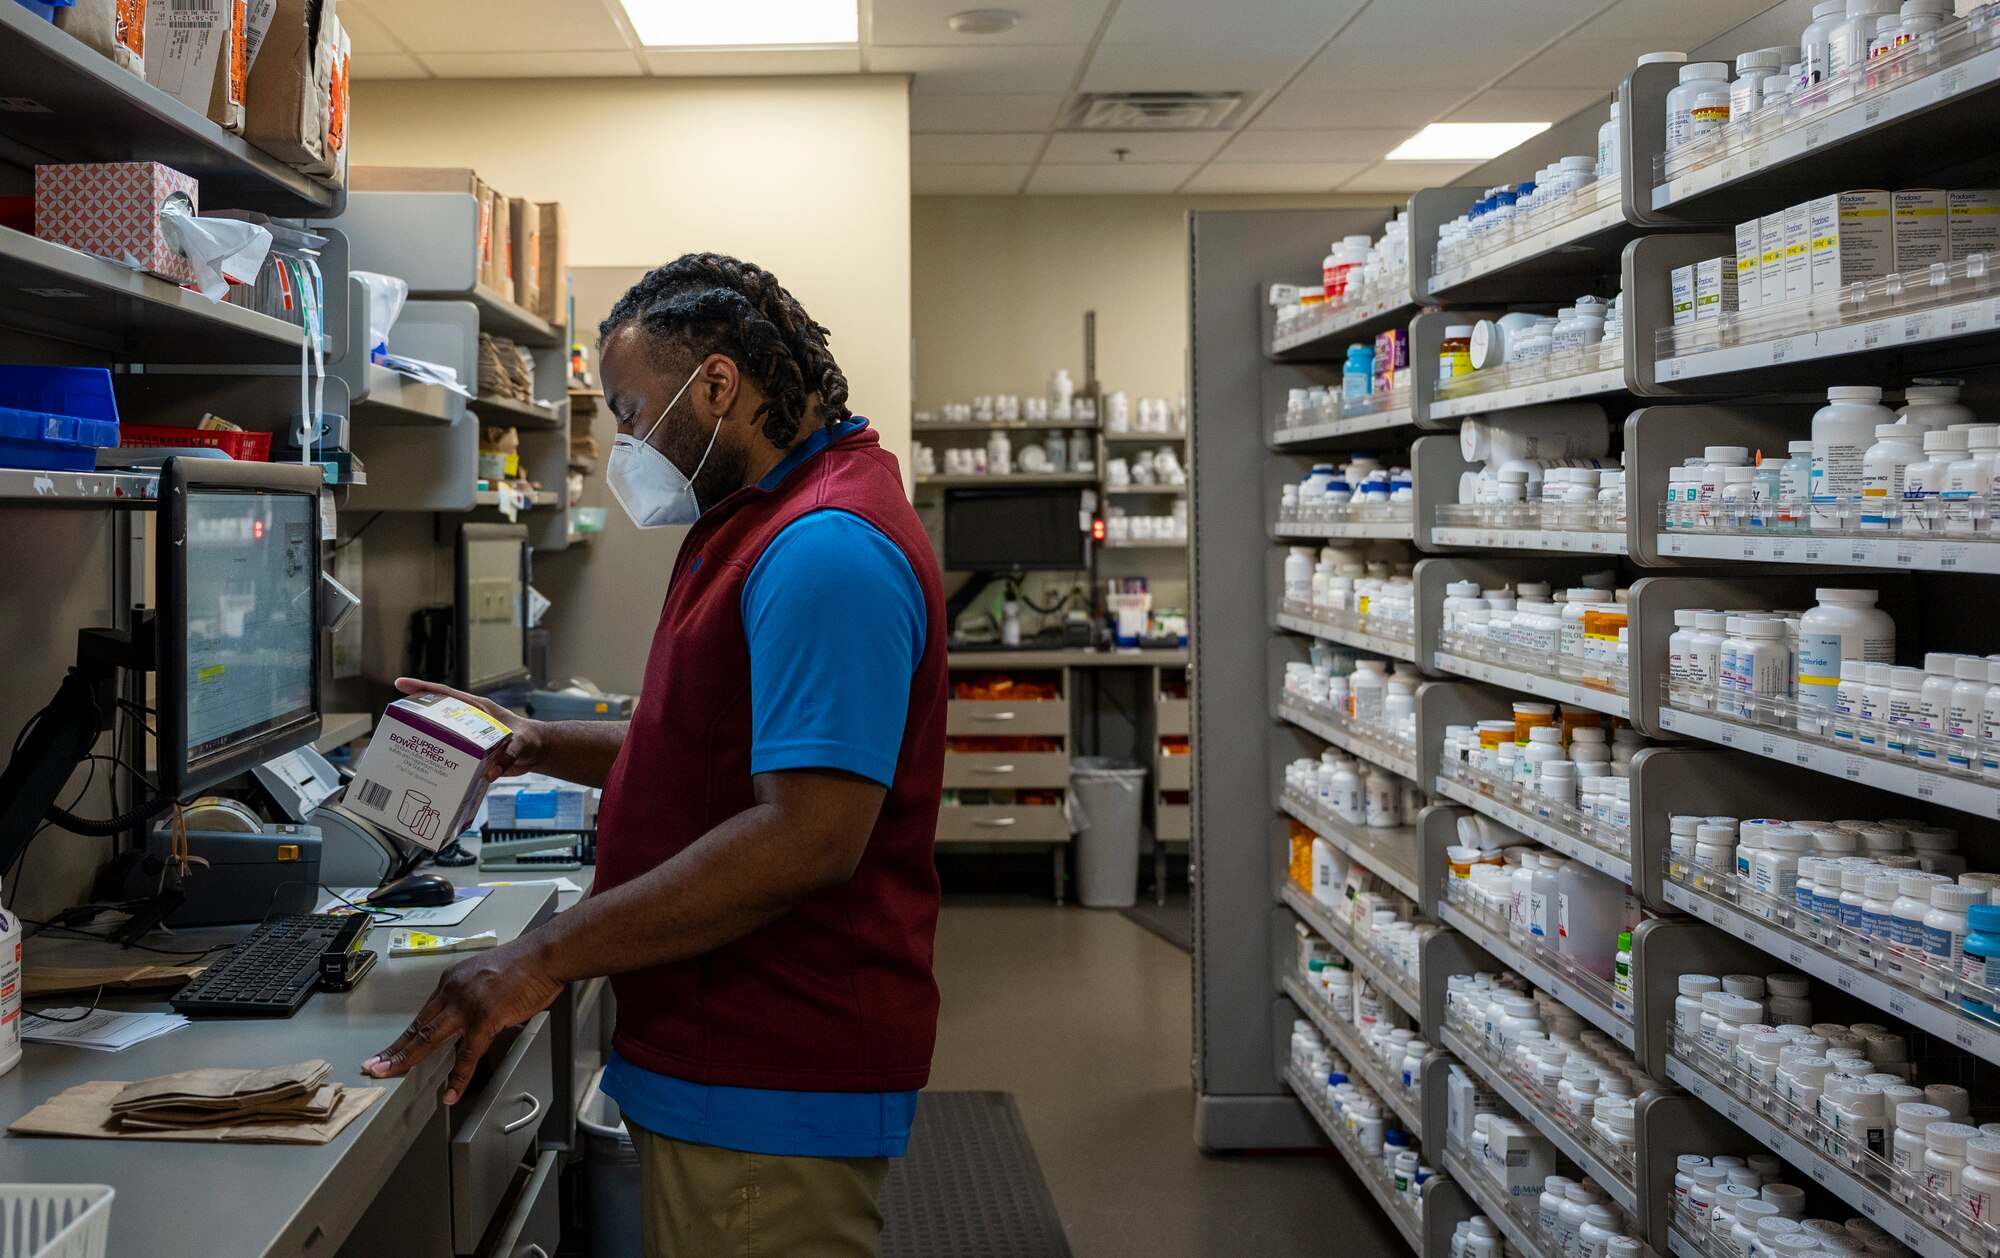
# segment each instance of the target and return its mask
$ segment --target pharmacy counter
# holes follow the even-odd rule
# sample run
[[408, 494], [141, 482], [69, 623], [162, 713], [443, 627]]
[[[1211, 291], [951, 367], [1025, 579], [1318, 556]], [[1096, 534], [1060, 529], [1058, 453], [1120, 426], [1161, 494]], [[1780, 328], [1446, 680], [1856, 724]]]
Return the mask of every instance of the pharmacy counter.
[[1188, 665], [1189, 653], [1186, 648], [1152, 648], [1105, 650], [1090, 648], [998, 650], [952, 650], [947, 657], [951, 669], [985, 668], [1014, 669], [1086, 667], [1175, 667]]
[[[0, 1183], [108, 1183], [114, 1188], [109, 1255], [133, 1258], [384, 1254], [443, 1258], [511, 1237], [505, 1254], [554, 1226], [560, 1123], [574, 1102], [559, 1086], [557, 1023], [572, 1025], [576, 991], [491, 1049], [468, 1095], [448, 1112], [438, 1099], [452, 1061], [451, 1051], [437, 1053], [402, 1080], [370, 1081], [359, 1066], [404, 1031], [454, 957], [389, 959], [386, 925], [369, 944], [384, 956], [352, 993], [316, 993], [288, 1019], [207, 1019], [115, 1054], [29, 1043], [20, 1066], [0, 1078], [0, 1122], [11, 1121], [62, 1090], [92, 1080], [135, 1080], [198, 1067], [263, 1067], [323, 1057], [349, 1086], [382, 1086], [386, 1093], [334, 1140], [323, 1147], [9, 1137], [0, 1140]], [[549, 886], [497, 887], [454, 934], [496, 930], [505, 941], [550, 918], [558, 900]], [[169, 959], [47, 932], [27, 945], [28, 965], [127, 965]], [[228, 941], [241, 930], [211, 929], [150, 936], [153, 947], [183, 950]], [[101, 1006], [124, 1011], [168, 1011], [164, 994], [106, 992]], [[29, 1000], [29, 1009], [91, 1003], [88, 992]]]

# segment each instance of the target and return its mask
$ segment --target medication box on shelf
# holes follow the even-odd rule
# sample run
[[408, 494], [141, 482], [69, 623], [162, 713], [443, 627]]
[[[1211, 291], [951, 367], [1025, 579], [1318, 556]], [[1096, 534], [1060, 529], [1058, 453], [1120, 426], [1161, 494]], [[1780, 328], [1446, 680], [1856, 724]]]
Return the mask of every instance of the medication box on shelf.
[[1948, 227], [1949, 257], [1952, 262], [1961, 262], [1974, 253], [1985, 253], [1991, 259], [2000, 258], [2000, 189], [1955, 189], [1948, 193]]
[[35, 168], [36, 235], [42, 239], [105, 257], [185, 285], [195, 278], [189, 263], [166, 239], [160, 228], [160, 211], [170, 200], [183, 199], [191, 210], [199, 212], [198, 182], [190, 176], [158, 162], [116, 162], [63, 165], [42, 165]]
[[1450, 1130], [1451, 1142], [1467, 1148], [1471, 1147], [1476, 1115], [1490, 1113], [1498, 1109], [1498, 1097], [1488, 1090], [1460, 1064], [1454, 1063], [1449, 1067], [1447, 1082], [1447, 1124]]
[[1547, 1139], [1520, 1122], [1511, 1120], [1491, 1122], [1486, 1155], [1486, 1168], [1511, 1196], [1537, 1196], [1545, 1189], [1547, 1177], [1557, 1172], [1555, 1148]]
[[474, 706], [444, 695], [425, 693], [396, 700], [389, 705], [345, 792], [343, 806], [397, 836], [434, 851], [465, 831], [486, 792], [485, 766], [512, 731]]
[[1694, 270], [1694, 318], [1698, 320], [1718, 317], [1724, 313], [1734, 313], [1738, 308], [1738, 292], [1734, 257], [1719, 257], [1696, 263]]
[[1746, 311], [1757, 307], [1761, 295], [1759, 270], [1760, 256], [1759, 232], [1761, 219], [1753, 219], [1737, 226], [1735, 236], [1735, 254], [1737, 297], [1737, 309]]
[[1935, 189], [1905, 189], [1893, 193], [1893, 227], [1895, 270], [1907, 276], [1949, 259], [1948, 221], [1948, 195], [1946, 191]]
[[1857, 190], [1829, 195], [1807, 203], [1810, 241], [1810, 292], [1817, 293], [1838, 291], [1856, 282], [1882, 278], [1894, 269], [1894, 247], [1891, 216], [1892, 208], [1890, 193], [1882, 190]]
[[1785, 299], [1784, 254], [1784, 214], [1780, 212], [1762, 216], [1759, 221], [1759, 265], [1758, 269], [1760, 289], [1758, 304], [1762, 306], [1780, 305]]
[[1676, 326], [1692, 323], [1695, 317], [1695, 267], [1691, 265], [1675, 268], [1670, 273], [1670, 282], [1672, 321]]
[[1811, 293], [1809, 203], [1801, 203], [1787, 208], [1782, 214], [1782, 247], [1783, 301], [1802, 301]]

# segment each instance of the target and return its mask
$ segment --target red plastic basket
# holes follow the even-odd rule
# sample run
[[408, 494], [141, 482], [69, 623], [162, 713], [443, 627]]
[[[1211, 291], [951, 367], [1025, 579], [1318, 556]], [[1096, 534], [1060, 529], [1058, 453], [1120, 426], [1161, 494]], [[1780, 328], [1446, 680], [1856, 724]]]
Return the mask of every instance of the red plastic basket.
[[126, 423], [120, 426], [120, 443], [127, 446], [140, 447], [190, 447], [218, 449], [234, 459], [246, 461], [268, 461], [272, 434], [265, 432], [253, 432], [200, 429], [179, 426], [139, 425]]

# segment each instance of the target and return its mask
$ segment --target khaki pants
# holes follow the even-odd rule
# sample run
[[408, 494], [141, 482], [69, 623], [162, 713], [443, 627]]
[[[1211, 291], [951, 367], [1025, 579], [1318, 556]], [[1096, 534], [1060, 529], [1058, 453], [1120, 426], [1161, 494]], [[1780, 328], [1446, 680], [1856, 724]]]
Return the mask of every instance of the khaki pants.
[[643, 1202], [642, 1231], [646, 1258], [876, 1258], [883, 1219], [876, 1203], [890, 1163], [886, 1158], [842, 1159], [752, 1154], [669, 1139], [627, 1122], [640, 1163]]

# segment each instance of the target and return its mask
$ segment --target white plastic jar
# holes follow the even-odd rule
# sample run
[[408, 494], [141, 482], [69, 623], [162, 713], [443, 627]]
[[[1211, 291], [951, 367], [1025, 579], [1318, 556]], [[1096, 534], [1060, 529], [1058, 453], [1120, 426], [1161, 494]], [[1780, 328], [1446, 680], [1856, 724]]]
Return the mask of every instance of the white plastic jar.
[[1920, 439], [1923, 457], [1905, 467], [1904, 484], [1903, 527], [1906, 532], [1942, 532], [1944, 522], [1942, 494], [1951, 464], [1966, 455], [1968, 450], [1965, 430], [1941, 428], [1922, 432]]
[[1953, 769], [1970, 770], [1980, 763], [1979, 739], [1983, 723], [1989, 662], [1979, 657], [1961, 657], [1954, 661], [1954, 683], [1947, 703], [1943, 752], [1946, 763]]
[[1720, 62], [1694, 62], [1683, 65], [1679, 70], [1677, 86], [1668, 92], [1666, 107], [1666, 148], [1670, 151], [1690, 142], [1695, 138], [1693, 113], [1697, 100], [1705, 93], [1721, 93], [1726, 101], [1729, 91], [1729, 66]]
[[1925, 1130], [1926, 1151], [1923, 1162], [1923, 1182], [1935, 1201], [1954, 1202], [1958, 1200], [1961, 1176], [1967, 1168], [1966, 1149], [1970, 1140], [1979, 1138], [1978, 1129], [1959, 1122], [1931, 1123]]
[[1877, 607], [1878, 591], [1827, 587], [1816, 590], [1817, 605], [1801, 617], [1795, 696], [1799, 710], [1798, 724], [1801, 731], [1824, 734], [1830, 725], [1837, 692], [1841, 660], [1893, 664], [1895, 652], [1895, 623], [1891, 616]]
[[1920, 432], [1895, 422], [1876, 426], [1875, 441], [1864, 453], [1859, 528], [1868, 531], [1885, 531], [1900, 522], [1907, 467], [1923, 460], [1922, 436]]
[[2000, 1140], [1988, 1135], [1982, 1135], [1967, 1141], [1963, 1151], [1965, 1166], [1959, 1173], [1957, 1204], [1957, 1218], [1974, 1220], [1983, 1226], [1989, 1226], [2000, 1206]]
[[1690, 1041], [1698, 1041], [1702, 1033], [1703, 996], [1721, 993], [1721, 980], [1715, 976], [1696, 974], [1682, 974], [1677, 979], [1677, 994], [1674, 1004], [1674, 1024], [1677, 1034]]
[[1996, 461], [2000, 459], [2000, 426], [1978, 425], [1966, 430], [1967, 452], [1963, 457], [1955, 458], [1946, 470], [1941, 496], [1944, 519], [1944, 532], [1948, 534], [1970, 534], [1987, 530], [1986, 497], [1995, 475]]
[[1812, 421], [1812, 502], [1811, 525], [1814, 530], [1834, 530], [1842, 525], [1861, 489], [1864, 459], [1878, 425], [1893, 423], [1893, 412], [1880, 404], [1881, 389], [1873, 386], [1838, 386], [1828, 389], [1828, 405], [1816, 412]]

